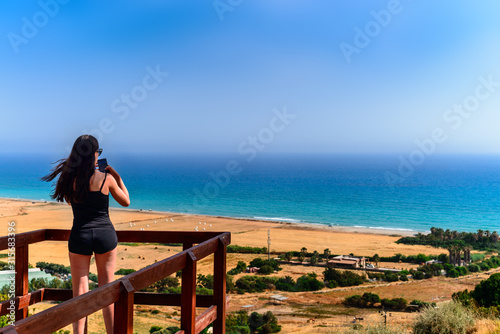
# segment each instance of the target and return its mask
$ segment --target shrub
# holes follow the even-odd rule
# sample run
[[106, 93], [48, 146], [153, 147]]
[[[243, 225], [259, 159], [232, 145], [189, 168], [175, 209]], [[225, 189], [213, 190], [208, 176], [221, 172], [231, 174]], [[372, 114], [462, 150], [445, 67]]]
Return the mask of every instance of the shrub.
[[344, 304], [355, 307], [366, 307], [367, 305], [365, 301], [361, 296], [356, 294], [348, 297], [344, 300]]
[[421, 280], [425, 278], [425, 273], [421, 271], [412, 271], [412, 275], [413, 279], [417, 280]]
[[260, 273], [264, 275], [267, 275], [273, 273], [274, 271], [273, 267], [270, 267], [272, 266], [266, 264], [261, 267], [260, 266], [259, 273]]
[[413, 326], [414, 334], [438, 333], [447, 334], [463, 333], [465, 334], [473, 332], [474, 322], [474, 318], [471, 311], [460, 304], [453, 301], [439, 306], [439, 308], [427, 307], [419, 315]]
[[298, 278], [296, 286], [295, 291], [315, 291], [320, 290], [324, 287], [324, 283], [316, 279], [317, 275], [314, 273], [309, 273]]
[[274, 333], [281, 331], [281, 327], [278, 323], [277, 319], [271, 311], [269, 311], [262, 315], [256, 312], [253, 312], [248, 319], [248, 324], [251, 330], [259, 334], [263, 334]]
[[465, 306], [469, 306], [473, 304], [474, 300], [472, 297], [471, 293], [466, 289], [465, 291], [461, 291], [454, 293], [453, 293], [452, 297], [454, 301], [459, 302], [463, 305]]
[[467, 267], [470, 273], [471, 272], [479, 272], [481, 270], [479, 266], [475, 264], [471, 264]]
[[267, 253], [267, 248], [265, 247], [260, 248], [258, 247], [252, 247], [233, 245], [228, 245], [227, 248], [227, 253], [234, 253], [253, 254], [263, 254]]
[[198, 287], [202, 287], [208, 289], [213, 289], [214, 280], [213, 275], [209, 274], [208, 275], [198, 274], [197, 279], [197, 283]]
[[261, 258], [256, 258], [252, 260], [249, 265], [251, 267], [256, 267], [260, 269], [264, 266], [267, 265], [271, 267], [272, 267], [273, 271], [279, 271], [283, 269], [280, 267], [278, 262], [272, 259], [270, 260], [265, 260]]
[[485, 254], [481, 253], [473, 253], [472, 255], [471, 253], [471, 258], [472, 262], [477, 262], [482, 260], [485, 259]]
[[402, 298], [394, 298], [390, 300], [386, 298], [385, 298], [381, 300], [381, 305], [385, 308], [386, 308], [394, 310], [403, 310], [406, 308], [407, 304], [407, 303], [406, 299]]
[[493, 306], [500, 306], [500, 272], [492, 275], [486, 280], [481, 281], [475, 288], [471, 293], [471, 296], [477, 301], [480, 306], [488, 307]]
[[241, 293], [248, 292], [252, 293], [257, 292], [262, 292], [267, 289], [274, 289], [276, 285], [274, 285], [277, 281], [277, 279], [272, 277], [268, 277], [252, 276], [248, 275], [242, 277], [237, 280], [235, 284], [238, 292]]
[[391, 271], [386, 271], [384, 276], [386, 281], [391, 282], [398, 281], [399, 279], [399, 278], [398, 274], [390, 272]]
[[334, 288], [338, 287], [338, 283], [336, 281], [332, 280], [330, 281], [328, 281], [328, 287], [330, 288]]
[[98, 281], [98, 277], [97, 275], [90, 272], [89, 273], [89, 279], [94, 282], [97, 283]]
[[337, 281], [338, 285], [343, 287], [348, 286], [355, 286], [363, 284], [364, 280], [363, 276], [356, 274], [351, 271], [343, 271], [338, 270], [328, 267], [323, 271], [324, 281]]
[[346, 305], [363, 308], [372, 306], [376, 303], [380, 303], [380, 298], [377, 294], [366, 292], [361, 296], [359, 295], [354, 295], [346, 298], [344, 302]]
[[119, 270], [115, 272], [115, 275], [127, 275], [132, 273], [136, 271], [137, 270], [131, 269], [126, 269], [120, 268]]
[[242, 261], [238, 261], [237, 266], [234, 268], [228, 271], [227, 274], [232, 275], [236, 275], [240, 273], [245, 272], [247, 267], [246, 263]]
[[152, 326], [149, 331], [149, 333], [152, 333], [157, 331], [161, 331], [162, 329], [162, 327], [158, 326]]
[[365, 292], [362, 297], [362, 298], [366, 300], [368, 305], [372, 306], [375, 304], [380, 302], [380, 297], [376, 294], [368, 292]]
[[411, 301], [410, 305], [415, 305], [417, 306], [417, 310], [421, 310], [427, 307], [431, 307], [430, 306], [434, 307], [437, 305], [434, 302], [432, 303], [425, 302], [420, 300], [415, 299]]
[[246, 311], [243, 310], [235, 313], [228, 313], [226, 316], [226, 334], [250, 334], [250, 329], [248, 325], [248, 320], [249, 318]]
[[294, 291], [296, 283], [293, 279], [293, 278], [289, 276], [287, 276], [279, 278], [275, 285], [277, 290], [286, 291]]
[[455, 278], [460, 276], [459, 272], [455, 269], [452, 269], [447, 272], [447, 276], [450, 277]]
[[165, 292], [167, 288], [175, 288], [180, 286], [179, 279], [176, 277], [172, 277], [168, 276], [154, 283], [152, 286], [158, 292]]
[[48, 271], [51, 271], [55, 273], [62, 274], [70, 274], [71, 270], [70, 266], [66, 266], [59, 264], [43, 262], [37, 262], [36, 265], [37, 268], [44, 269]]
[[484, 262], [480, 262], [482, 263], [479, 263], [479, 268], [480, 266], [481, 271], [486, 271], [490, 269], [490, 266], [486, 263]]
[[466, 267], [460, 266], [456, 268], [460, 276], [464, 276], [468, 274], [469, 273]]
[[305, 258], [304, 254], [303, 253], [299, 253], [298, 258], [299, 262], [303, 262]]

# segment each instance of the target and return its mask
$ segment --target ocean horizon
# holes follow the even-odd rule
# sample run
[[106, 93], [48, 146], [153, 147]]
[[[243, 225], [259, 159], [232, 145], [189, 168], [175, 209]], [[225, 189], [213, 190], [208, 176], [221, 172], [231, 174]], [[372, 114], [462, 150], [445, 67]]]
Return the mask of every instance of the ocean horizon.
[[[122, 154], [104, 156], [121, 175], [131, 195], [131, 209], [138, 209], [298, 223], [315, 224], [384, 230], [426, 232], [432, 227], [461, 231], [494, 230], [500, 229], [499, 193], [500, 189], [500, 156], [452, 155], [431, 156], [418, 165], [397, 155], [302, 154], [262, 154], [255, 157], [238, 155]], [[61, 158], [52, 154], [2, 154], [0, 158], [0, 197], [17, 199], [50, 200], [51, 184], [39, 181], [41, 177], [49, 173], [53, 162]], [[110, 206], [119, 207], [111, 198]]]

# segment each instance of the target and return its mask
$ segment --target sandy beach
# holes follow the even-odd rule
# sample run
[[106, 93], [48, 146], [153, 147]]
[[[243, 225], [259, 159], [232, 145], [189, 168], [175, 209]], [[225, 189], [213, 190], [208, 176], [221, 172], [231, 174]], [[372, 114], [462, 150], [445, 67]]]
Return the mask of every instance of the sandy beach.
[[[353, 253], [357, 255], [371, 256], [377, 253], [381, 256], [388, 256], [399, 253], [408, 255], [422, 253], [429, 254], [440, 253], [437, 249], [425, 246], [416, 246], [400, 245], [395, 243], [399, 236], [412, 234], [406, 231], [381, 230], [335, 226], [331, 227], [320, 225], [279, 222], [183, 214], [165, 212], [110, 208], [110, 216], [116, 230], [139, 230], [186, 231], [195, 231], [196, 226], [201, 231], [228, 231], [232, 233], [232, 245], [262, 247], [267, 247], [267, 231], [270, 230], [271, 238], [271, 251], [282, 252], [298, 250], [305, 246], [311, 252], [315, 250], [322, 252], [325, 248], [329, 248], [333, 254], [346, 254]], [[72, 223], [72, 213], [69, 205], [60, 203], [22, 200], [0, 199], [0, 225], [7, 227], [7, 222], [16, 221], [16, 233], [20, 233], [45, 228], [71, 229]], [[47, 261], [52, 258], [50, 262], [69, 263], [64, 242], [44, 242], [30, 247], [30, 263], [34, 264], [39, 261]], [[5, 235], [7, 231], [5, 227], [5, 233], [0, 231], [0, 235]]]

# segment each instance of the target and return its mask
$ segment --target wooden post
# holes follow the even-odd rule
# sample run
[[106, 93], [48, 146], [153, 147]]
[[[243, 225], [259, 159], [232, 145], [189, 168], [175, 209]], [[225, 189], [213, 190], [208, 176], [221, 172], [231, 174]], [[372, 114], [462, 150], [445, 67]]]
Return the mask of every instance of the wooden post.
[[225, 332], [226, 301], [226, 251], [227, 245], [220, 238], [219, 241], [218, 246], [214, 256], [214, 287], [213, 292], [214, 298], [214, 302], [217, 307], [217, 317], [213, 325], [214, 330], [213, 331], [214, 334], [224, 334]]
[[134, 297], [134, 288], [130, 282], [127, 278], [123, 278], [119, 280], [122, 284], [120, 286], [120, 295], [119, 300], [115, 302], [114, 309], [114, 334], [133, 334], [133, 319]]
[[[195, 328], [196, 322], [195, 320], [196, 314], [196, 257], [192, 252], [188, 251], [186, 259], [186, 267], [182, 269], [182, 279], [181, 302], [181, 328], [185, 334], [195, 334], [196, 332]], [[187, 247], [185, 243], [183, 247]]]
[[[28, 245], [15, 247], [15, 296], [23, 296], [28, 294]], [[21, 309], [17, 310], [15, 316], [16, 321], [22, 320], [28, 316], [28, 305], [26, 305]]]

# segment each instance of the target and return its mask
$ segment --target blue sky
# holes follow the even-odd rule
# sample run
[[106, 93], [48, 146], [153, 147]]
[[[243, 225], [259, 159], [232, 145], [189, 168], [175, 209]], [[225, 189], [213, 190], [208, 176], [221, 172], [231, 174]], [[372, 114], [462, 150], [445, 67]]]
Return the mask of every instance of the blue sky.
[[[428, 140], [435, 129], [442, 129], [447, 140], [435, 144], [437, 153], [500, 153], [500, 86], [494, 84], [500, 80], [500, 23], [495, 15], [500, 9], [499, 1], [432, 1], [229, 0], [192, 2], [159, 0], [107, 1], [47, 0], [26, 2], [6, 0], [0, 3], [0, 142], [0, 152], [64, 152], [82, 132], [95, 131], [104, 149], [119, 151], [234, 153], [253, 135], [268, 152], [386, 153], [391, 152], [405, 153], [417, 149], [416, 142]], [[471, 103], [466, 116], [449, 111], [455, 104]], [[285, 123], [275, 119], [283, 111], [295, 116]], [[347, 57], [341, 45], [357, 49]], [[165, 72], [155, 79], [149, 72]], [[483, 98], [473, 100], [478, 90]]]

